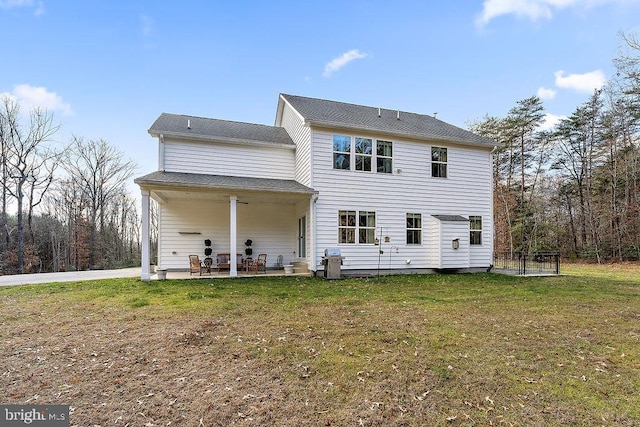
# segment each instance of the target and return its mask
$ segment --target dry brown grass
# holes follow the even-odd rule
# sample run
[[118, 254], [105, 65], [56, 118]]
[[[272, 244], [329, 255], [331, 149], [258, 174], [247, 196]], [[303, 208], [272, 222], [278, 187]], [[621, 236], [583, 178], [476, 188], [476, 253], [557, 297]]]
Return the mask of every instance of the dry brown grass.
[[484, 274], [457, 276], [411, 276], [369, 280], [324, 281], [317, 279], [200, 280], [146, 284], [129, 280], [0, 289], [0, 388], [4, 393], [3, 403], [55, 403], [72, 405], [71, 425], [86, 426], [259, 426], [546, 425], [640, 425], [640, 283], [578, 277], [523, 279]]

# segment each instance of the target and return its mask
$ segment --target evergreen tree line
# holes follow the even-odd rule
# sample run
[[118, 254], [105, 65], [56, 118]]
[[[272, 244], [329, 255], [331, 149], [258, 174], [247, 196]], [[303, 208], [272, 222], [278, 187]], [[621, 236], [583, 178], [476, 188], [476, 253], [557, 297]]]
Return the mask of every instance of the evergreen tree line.
[[551, 129], [544, 128], [545, 114], [543, 102], [537, 95], [518, 101], [505, 117], [489, 117], [470, 125], [471, 130], [503, 144], [495, 150], [493, 175], [494, 193], [495, 252], [520, 252], [559, 251], [563, 257], [601, 261], [610, 260], [640, 260], [640, 44], [635, 36], [622, 34], [625, 47], [614, 60], [616, 75], [602, 88], [594, 91], [588, 100]]
[[135, 163], [125, 160], [122, 154], [105, 140], [87, 140], [76, 136], [65, 146], [55, 143], [53, 139], [60, 126], [54, 123], [53, 114], [40, 108], [33, 109], [27, 114], [21, 114], [19, 102], [8, 96], [0, 98], [0, 175], [2, 182], [0, 199], [0, 266], [3, 274], [64, 271], [112, 268], [140, 265], [140, 220], [135, 199], [128, 193], [126, 185], [134, 173]]

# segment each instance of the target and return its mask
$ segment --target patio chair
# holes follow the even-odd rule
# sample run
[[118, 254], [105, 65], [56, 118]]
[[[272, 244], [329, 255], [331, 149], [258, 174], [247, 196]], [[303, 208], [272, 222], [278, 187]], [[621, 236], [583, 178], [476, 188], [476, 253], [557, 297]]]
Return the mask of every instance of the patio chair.
[[267, 254], [262, 253], [264, 254], [259, 254], [257, 259], [255, 263], [256, 265], [256, 271], [258, 272], [262, 269], [266, 274], [267, 270]]
[[[190, 269], [190, 276], [194, 274], [195, 273], [199, 273], [197, 274], [202, 275], [203, 271], [207, 269], [207, 267], [203, 265], [201, 261], [200, 260], [198, 255], [189, 255]], [[209, 274], [210, 272], [210, 267], [209, 269]]]
[[279, 255], [278, 254], [277, 259], [275, 266], [276, 269], [280, 270], [284, 269], [283, 259], [283, 255]]
[[219, 273], [222, 269], [230, 269], [229, 258], [230, 254], [226, 253], [221, 253], [216, 255], [216, 259], [217, 269]]
[[243, 255], [239, 253], [236, 256], [237, 271], [243, 271], [241, 270], [245, 267]]

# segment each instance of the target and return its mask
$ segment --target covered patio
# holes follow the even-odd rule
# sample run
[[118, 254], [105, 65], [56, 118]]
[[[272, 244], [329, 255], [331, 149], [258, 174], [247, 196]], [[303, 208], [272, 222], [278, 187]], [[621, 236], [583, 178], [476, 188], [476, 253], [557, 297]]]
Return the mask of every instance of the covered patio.
[[249, 276], [232, 261], [227, 271], [218, 273], [215, 267], [215, 257], [216, 253], [244, 254], [246, 241], [251, 239], [253, 255], [267, 254], [267, 274], [272, 274], [279, 255], [283, 257], [283, 264], [315, 258], [312, 242], [314, 238], [311, 234], [313, 227], [307, 226], [314, 221], [317, 192], [293, 180], [255, 178], [158, 171], [136, 179], [142, 193], [142, 280], [151, 280], [150, 257], [150, 199], [158, 202], [158, 270], [166, 270], [169, 278], [185, 273], [189, 276], [189, 255], [196, 254], [204, 260], [205, 241], [210, 241], [214, 266], [211, 277], [224, 277]]
[[[229, 271], [219, 272], [213, 270], [210, 274], [206, 273], [201, 275], [197, 274], [191, 274], [187, 271], [177, 270], [166, 271], [166, 278], [161, 278], [157, 271], [150, 273], [150, 280], [178, 280], [201, 279], [223, 279], [232, 277]], [[303, 272], [297, 271], [297, 270], [289, 274], [283, 269], [269, 269], [266, 273], [262, 272], [258, 273], [252, 272], [247, 273], [239, 270], [235, 278], [277, 277], [310, 277], [314, 273], [307, 269]]]

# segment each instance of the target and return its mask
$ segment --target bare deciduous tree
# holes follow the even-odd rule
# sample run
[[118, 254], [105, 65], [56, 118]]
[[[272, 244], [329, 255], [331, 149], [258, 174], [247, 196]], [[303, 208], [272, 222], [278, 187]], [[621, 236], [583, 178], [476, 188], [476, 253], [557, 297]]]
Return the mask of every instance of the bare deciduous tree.
[[[34, 206], [40, 203], [42, 196], [47, 190], [51, 182], [59, 154], [46, 145], [61, 126], [54, 124], [53, 114], [45, 110], [38, 108], [31, 110], [27, 126], [23, 126], [20, 115], [20, 108], [16, 100], [6, 96], [1, 99], [0, 112], [2, 133], [1, 133], [3, 152], [3, 191], [6, 192], [3, 198], [3, 211], [6, 216], [6, 197], [7, 194], [15, 199], [17, 212], [17, 268], [20, 273], [24, 273], [25, 229], [24, 213], [26, 197], [28, 216], [30, 221]], [[6, 226], [6, 217], [4, 221]]]
[[122, 154], [105, 140], [86, 140], [81, 137], [74, 136], [64, 166], [71, 179], [75, 181], [80, 189], [88, 210], [89, 230], [89, 268], [95, 268], [98, 246], [98, 236], [106, 227], [105, 219], [108, 214], [109, 204], [115, 203], [120, 196], [126, 192], [125, 184], [133, 175], [136, 165], [131, 161], [125, 161]]

